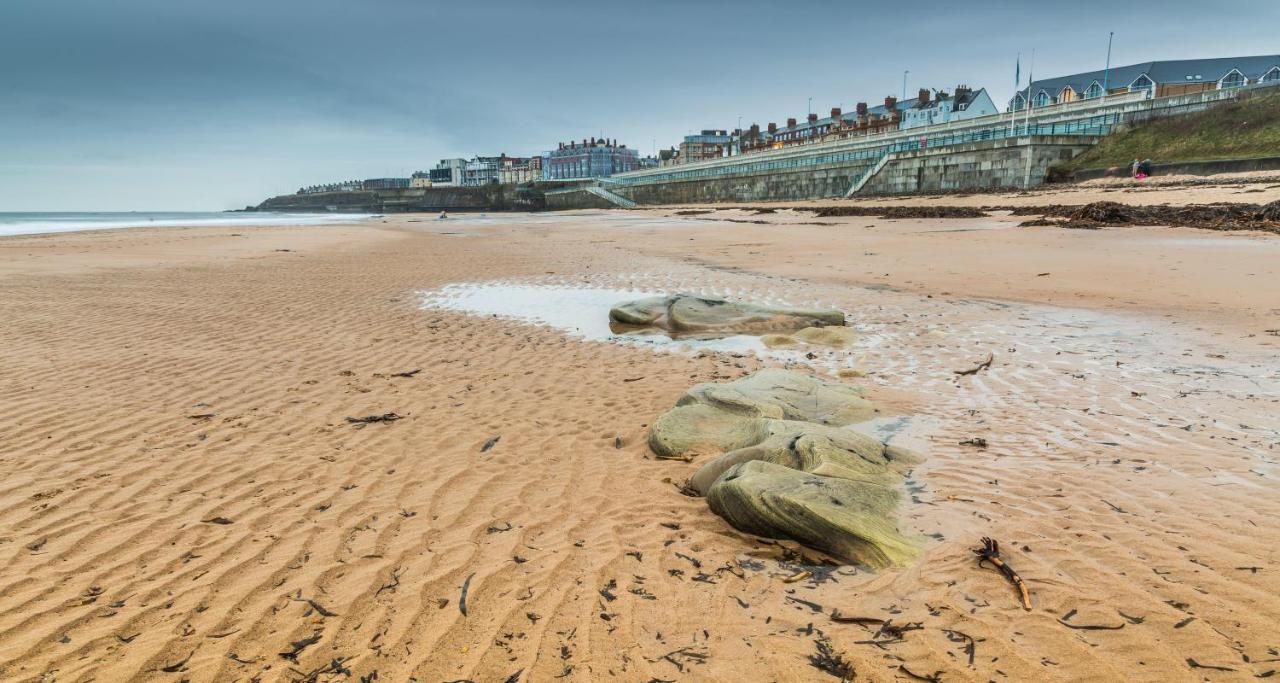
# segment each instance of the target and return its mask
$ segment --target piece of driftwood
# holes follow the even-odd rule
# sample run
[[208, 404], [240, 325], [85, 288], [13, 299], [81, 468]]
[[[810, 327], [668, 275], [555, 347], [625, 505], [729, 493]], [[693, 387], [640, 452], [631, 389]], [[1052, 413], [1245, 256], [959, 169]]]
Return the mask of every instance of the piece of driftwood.
[[389, 412], [378, 415], [371, 415], [360, 417], [346, 417], [346, 422], [357, 425], [364, 425], [381, 422], [382, 423], [392, 422], [403, 418], [394, 412]]
[[467, 598], [470, 584], [475, 575], [473, 572], [465, 579], [461, 588], [461, 592], [459, 602], [459, 609], [461, 614], [465, 617], [468, 615], [467, 604]]
[[1003, 574], [1017, 589], [1020, 595], [1022, 604], [1025, 610], [1031, 610], [1032, 606], [1029, 593], [1025, 583], [1015, 570], [1001, 558], [997, 541], [985, 536], [982, 540], [983, 546], [972, 551], [978, 556], [980, 568], [985, 563], [989, 563]]
[[990, 352], [986, 358], [975, 366], [971, 368], [960, 370], [955, 370], [954, 373], [958, 376], [963, 376], [974, 375], [983, 370], [988, 368], [992, 365], [994, 358], [994, 354]]
[[1116, 625], [1100, 624], [1077, 624], [1069, 623], [1069, 621], [1077, 612], [1076, 608], [1071, 610], [1058, 619], [1059, 623], [1069, 628], [1077, 630], [1118, 630], [1123, 628], [1126, 624], [1122, 623]]

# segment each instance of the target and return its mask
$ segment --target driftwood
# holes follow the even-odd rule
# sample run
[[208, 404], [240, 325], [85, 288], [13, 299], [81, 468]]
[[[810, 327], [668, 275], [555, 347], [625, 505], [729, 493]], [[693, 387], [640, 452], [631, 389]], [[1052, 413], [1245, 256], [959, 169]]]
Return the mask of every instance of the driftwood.
[[467, 597], [470, 583], [476, 574], [472, 573], [465, 579], [461, 589], [459, 604], [460, 613], [465, 617], [468, 615], [467, 604]]
[[1024, 582], [1017, 572], [1000, 557], [998, 542], [985, 536], [982, 540], [983, 547], [972, 550], [979, 558], [979, 567], [985, 562], [989, 563], [1003, 574], [1019, 591], [1022, 604], [1025, 610], [1031, 610], [1032, 608], [1029, 592]]
[[380, 422], [392, 422], [403, 418], [401, 416], [393, 412], [390, 412], [378, 415], [372, 415], [361, 417], [346, 417], [346, 422], [357, 425], [365, 425]]
[[994, 354], [990, 352], [985, 359], [974, 367], [962, 370], [955, 370], [954, 373], [958, 376], [974, 375], [983, 370], [988, 368], [992, 365], [994, 358]]

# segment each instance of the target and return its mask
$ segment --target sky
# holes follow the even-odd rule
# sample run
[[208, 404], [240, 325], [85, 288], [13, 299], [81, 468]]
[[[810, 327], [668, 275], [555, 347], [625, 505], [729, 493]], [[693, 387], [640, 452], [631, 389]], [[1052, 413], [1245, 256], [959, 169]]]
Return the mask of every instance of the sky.
[[1103, 68], [1109, 31], [1115, 31], [1112, 65], [1167, 59], [1280, 53], [1280, 3], [1275, 0], [1012, 2], [808, 0], [802, 3], [704, 0], [491, 0], [459, 2], [404, 0], [0, 0], [0, 211], [222, 210], [239, 208], [311, 184], [345, 179], [410, 175], [448, 157], [536, 154], [567, 140], [602, 135], [649, 153], [702, 128], [732, 128], [805, 117], [811, 96], [815, 113], [901, 94], [904, 69], [909, 94], [923, 87], [950, 90], [960, 83], [987, 88], [1001, 109], [1014, 90], [1014, 64], [1020, 52], [1024, 80], [1031, 67], [1038, 78]]

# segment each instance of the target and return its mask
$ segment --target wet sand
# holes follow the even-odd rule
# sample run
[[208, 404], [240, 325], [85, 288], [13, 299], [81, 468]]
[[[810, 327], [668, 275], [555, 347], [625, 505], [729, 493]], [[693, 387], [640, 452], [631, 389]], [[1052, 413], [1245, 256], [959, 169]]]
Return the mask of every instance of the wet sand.
[[[853, 666], [860, 680], [891, 681], [936, 673], [948, 680], [1244, 680], [1279, 668], [1275, 625], [1280, 619], [1280, 515], [1278, 327], [1276, 237], [1153, 228], [1084, 231], [1015, 227], [1017, 218], [896, 221], [768, 215], [765, 226], [659, 210], [432, 219], [410, 215], [354, 227], [111, 231], [0, 240], [0, 679], [9, 680], [347, 680], [377, 672], [379, 680], [836, 680], [810, 665], [821, 643]], [[929, 539], [913, 567], [874, 574], [848, 567], [795, 583], [797, 547], [740, 535], [676, 487], [700, 465], [651, 459], [645, 429], [689, 386], [792, 360], [737, 353], [661, 351], [582, 338], [576, 331], [422, 305], [451, 284], [492, 284], [696, 292], [844, 308], [863, 335], [855, 350], [822, 352], [799, 366], [828, 376], [853, 366], [903, 442], [924, 453], [901, 506], [904, 527]], [[1032, 592], [1030, 612], [999, 573], [975, 565], [980, 537], [995, 537]], [[830, 611], [920, 625], [894, 640], [876, 626], [832, 622]], [[394, 412], [402, 419], [357, 427], [344, 419]], [[954, 374], [991, 353], [993, 366], [969, 377]]]

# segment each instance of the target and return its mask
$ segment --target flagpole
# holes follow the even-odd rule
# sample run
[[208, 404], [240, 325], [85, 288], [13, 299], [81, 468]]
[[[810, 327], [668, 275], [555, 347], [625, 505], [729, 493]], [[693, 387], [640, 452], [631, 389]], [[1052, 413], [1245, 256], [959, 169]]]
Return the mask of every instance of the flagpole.
[[1110, 31], [1109, 34], [1106, 63], [1104, 71], [1104, 79], [1102, 96], [1102, 100], [1105, 102], [1109, 89], [1109, 65], [1111, 54], [1114, 31]]
[[1033, 98], [1031, 93], [1034, 81], [1034, 69], [1035, 49], [1033, 48], [1029, 67], [1028, 94], [1026, 121], [1026, 133], [1028, 140], [1026, 152], [1027, 158], [1024, 177], [1024, 189], [1030, 189], [1032, 162], [1032, 137], [1030, 129], [1030, 118]]
[[[1015, 103], [1020, 91], [1020, 51], [1016, 59], [1015, 76], [1015, 96], [1014, 101]], [[1016, 123], [1016, 107], [1013, 107], [1011, 111], [1011, 115], [1009, 131], [1009, 137], [1014, 136], [1014, 127]]]

